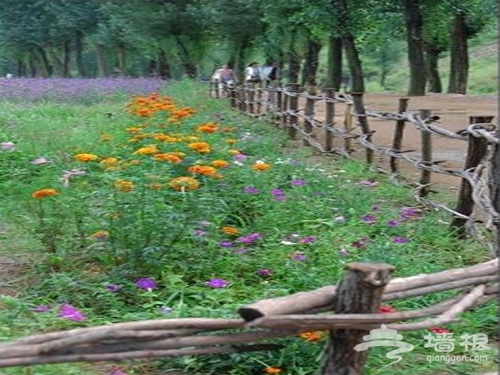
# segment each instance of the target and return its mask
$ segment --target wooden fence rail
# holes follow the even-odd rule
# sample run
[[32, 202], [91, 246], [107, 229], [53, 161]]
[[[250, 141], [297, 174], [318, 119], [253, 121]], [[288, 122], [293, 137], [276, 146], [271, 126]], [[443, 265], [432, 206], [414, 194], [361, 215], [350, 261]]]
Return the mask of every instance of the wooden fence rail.
[[[372, 329], [380, 328], [383, 323], [387, 328], [402, 331], [422, 330], [456, 321], [460, 313], [487, 302], [499, 294], [498, 258], [490, 261], [470, 267], [408, 277], [391, 279], [395, 269], [391, 265], [374, 263], [350, 263], [345, 266], [346, 273], [337, 286], [328, 286], [312, 291], [258, 301], [238, 309], [240, 318], [230, 319], [209, 319], [199, 318], [167, 319], [120, 323], [39, 334], [0, 344], [0, 367], [26, 366], [53, 363], [118, 361], [130, 359], [188, 356], [206, 354], [236, 353], [281, 349], [280, 345], [261, 341], [313, 331], [326, 330], [330, 331], [321, 369], [321, 375], [345, 374], [362, 375], [367, 352], [359, 353], [352, 348], [363, 342], [363, 336]], [[378, 313], [380, 302], [429, 294], [457, 289], [456, 295], [437, 304], [416, 310], [387, 313]]]
[[[439, 120], [439, 116], [433, 116], [430, 110], [422, 109], [417, 115], [407, 111], [409, 98], [400, 98], [398, 112], [379, 112], [366, 110], [363, 101], [363, 94], [358, 93], [344, 94], [337, 94], [331, 89], [325, 89], [323, 95], [314, 95], [301, 91], [298, 84], [290, 84], [285, 87], [261, 88], [253, 86], [247, 86], [231, 92], [232, 106], [249, 115], [269, 121], [275, 125], [286, 130], [290, 139], [295, 140], [300, 137], [302, 144], [313, 147], [325, 154], [336, 153], [350, 158], [353, 141], [365, 149], [365, 162], [371, 167], [374, 163], [374, 151], [388, 156], [388, 168], [383, 168], [390, 173], [392, 178], [401, 182], [402, 175], [399, 160], [407, 161], [409, 165], [420, 170], [420, 177], [415, 190], [415, 198], [421, 203], [429, 207], [445, 210], [453, 215], [451, 226], [461, 238], [472, 236], [496, 254], [500, 254], [500, 215], [495, 207], [499, 204], [492, 200], [490, 192], [492, 186], [497, 186], [496, 191], [500, 191], [500, 181], [482, 175], [484, 171], [491, 171], [489, 176], [500, 175], [500, 171], [492, 171], [492, 164], [489, 158], [499, 146], [499, 139], [496, 134], [496, 126], [492, 121], [494, 116], [470, 116], [469, 127], [458, 132], [453, 132], [434, 123]], [[468, 146], [465, 166], [463, 170], [442, 168], [438, 165], [443, 161], [433, 160], [433, 136], [443, 137], [460, 142], [467, 142]], [[444, 174], [462, 179], [459, 197], [454, 209], [428, 199], [431, 190], [433, 173]], [[392, 147], [377, 146], [372, 140], [373, 133], [368, 122], [369, 118], [395, 121]], [[412, 126], [420, 132], [421, 136], [420, 158], [408, 155], [409, 150], [402, 150], [402, 142], [407, 125]], [[485, 238], [475, 224], [479, 222], [492, 222], [497, 239], [493, 242]], [[335, 107], [340, 104], [345, 108], [343, 128], [334, 122]], [[324, 104], [324, 117], [318, 118], [317, 113], [319, 104]], [[479, 211], [482, 215], [486, 214], [491, 220], [478, 220], [476, 215]], [[340, 147], [334, 148], [335, 139], [343, 140]], [[260, 110], [256, 111], [255, 100], [259, 103]]]

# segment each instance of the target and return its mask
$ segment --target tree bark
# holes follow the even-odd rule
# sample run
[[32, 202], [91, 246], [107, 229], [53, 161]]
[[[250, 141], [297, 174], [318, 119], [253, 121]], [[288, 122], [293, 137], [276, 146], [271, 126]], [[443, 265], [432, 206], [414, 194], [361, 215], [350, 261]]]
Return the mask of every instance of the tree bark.
[[314, 88], [317, 86], [316, 76], [319, 64], [319, 55], [322, 45], [311, 38], [310, 38], [308, 42], [308, 46], [304, 68], [304, 81], [303, 83], [309, 87]]
[[82, 77], [86, 77], [87, 75], [87, 71], [84, 63], [83, 54], [83, 34], [81, 31], [77, 31], [75, 37], [75, 59], [78, 76]]
[[62, 77], [64, 78], [68, 78], [71, 76], [70, 73], [71, 50], [70, 45], [70, 41], [66, 40], [63, 45], [63, 52], [62, 73]]
[[328, 61], [327, 72], [326, 87], [332, 88], [336, 91], [340, 91], [342, 82], [342, 39], [334, 36], [330, 36], [328, 42]]
[[452, 29], [450, 51], [450, 76], [448, 88], [448, 93], [466, 94], [468, 79], [469, 60], [468, 51], [466, 17], [464, 13], [460, 12], [454, 18]]
[[351, 91], [357, 93], [364, 93], [365, 91], [363, 70], [362, 65], [355, 43], [354, 39], [352, 35], [347, 35], [342, 38], [344, 49], [348, 63], [351, 76]]
[[99, 44], [95, 44], [94, 49], [96, 53], [96, 59], [97, 63], [98, 73], [97, 72], [98, 77], [107, 77], [109, 74], [109, 72], [106, 60], [105, 53], [105, 47]]
[[439, 68], [438, 64], [439, 60], [439, 56], [442, 50], [434, 48], [430, 46], [425, 46], [426, 58], [426, 63], [427, 75], [429, 86], [429, 92], [438, 93], [442, 93], [442, 84], [439, 72]]
[[408, 93], [409, 96], [421, 96], [425, 95], [426, 83], [426, 74], [423, 43], [422, 34], [422, 24], [423, 22], [420, 7], [420, 0], [403, 0], [405, 21], [407, 33], [408, 55], [410, 74], [410, 81]]

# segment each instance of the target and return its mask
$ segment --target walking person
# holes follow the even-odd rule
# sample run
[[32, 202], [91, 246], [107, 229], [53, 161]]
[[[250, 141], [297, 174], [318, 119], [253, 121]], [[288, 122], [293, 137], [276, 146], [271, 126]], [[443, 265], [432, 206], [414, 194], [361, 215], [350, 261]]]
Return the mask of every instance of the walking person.
[[252, 62], [246, 67], [245, 72], [245, 83], [253, 84], [258, 83], [262, 81], [261, 73], [259, 65], [257, 62]]
[[230, 69], [228, 65], [224, 64], [221, 68], [217, 69], [212, 76], [212, 82], [216, 85], [217, 89], [224, 93], [229, 89], [234, 88], [236, 84], [236, 77], [232, 69]]

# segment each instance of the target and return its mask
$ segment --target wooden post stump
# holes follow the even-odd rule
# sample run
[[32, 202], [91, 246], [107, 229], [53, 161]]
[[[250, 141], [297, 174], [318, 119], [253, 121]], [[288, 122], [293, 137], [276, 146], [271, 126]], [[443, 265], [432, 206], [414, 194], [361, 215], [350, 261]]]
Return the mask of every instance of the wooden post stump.
[[[370, 130], [368, 120], [366, 116], [366, 113], [363, 100], [363, 93], [351, 93], [353, 100], [354, 109], [356, 114], [358, 115], [357, 120], [361, 127], [362, 132], [365, 137], [366, 141], [371, 142], [372, 134], [373, 132]], [[366, 163], [370, 166], [373, 162], [374, 151], [370, 148], [366, 148]]]
[[[431, 133], [422, 129], [421, 134], [422, 163], [425, 166], [432, 166], [432, 142]], [[431, 175], [431, 171], [426, 169], [422, 169], [421, 173], [420, 184], [425, 186], [419, 190], [419, 196], [423, 197], [427, 196], [430, 191]], [[420, 111], [420, 116], [423, 121], [425, 121], [431, 118], [431, 110], [424, 109]]]
[[[369, 313], [377, 313], [384, 289], [391, 279], [394, 269], [391, 265], [380, 263], [370, 263], [355, 262], [346, 265], [347, 272], [338, 285], [334, 311], [338, 314]], [[367, 351], [355, 351], [354, 347], [363, 342], [363, 337], [370, 331], [346, 329], [338, 329], [329, 332], [329, 340], [324, 354], [321, 375], [361, 375], [367, 356]]]
[[289, 84], [289, 90], [291, 94], [289, 98], [289, 109], [288, 107], [290, 113], [288, 119], [288, 135], [291, 140], [295, 140], [297, 133], [297, 128], [299, 120], [297, 115], [298, 109], [298, 105], [299, 97], [298, 99], [299, 84]]
[[[326, 102], [325, 117], [325, 152], [331, 152], [333, 148], [333, 132], [328, 128], [333, 128], [334, 126], [335, 107], [333, 102]], [[330, 88], [325, 89], [325, 94], [327, 98], [335, 98], [335, 90]]]
[[[401, 151], [402, 144], [405, 124], [405, 120], [397, 120], [396, 125], [393, 141], [392, 149], [395, 151]], [[399, 160], [396, 156], [391, 156], [390, 161], [390, 165], [391, 173], [395, 174], [399, 173]], [[407, 111], [409, 98], [399, 98], [399, 104], [398, 113], [402, 114]]]
[[[464, 170], [468, 170], [477, 167], [481, 161], [485, 158], [488, 148], [488, 140], [481, 137], [474, 137], [473, 135], [469, 134], [467, 155], [464, 167]], [[462, 178], [458, 201], [455, 210], [456, 211], [466, 216], [470, 216], [474, 211], [473, 189], [468, 180]], [[452, 228], [456, 228], [458, 237], [462, 239], [466, 237], [466, 227], [467, 219], [459, 217], [455, 217], [450, 224]], [[486, 116], [475, 117], [477, 116], [469, 116], [469, 125], [489, 122], [493, 119]]]
[[311, 137], [313, 133], [314, 125], [313, 126], [314, 120], [313, 121], [314, 112], [315, 100], [308, 96], [313, 94], [310, 91], [306, 100], [305, 118], [304, 125], [304, 129], [303, 129], [305, 134], [302, 141], [304, 146], [311, 146], [310, 141], [309, 143], [308, 137]]

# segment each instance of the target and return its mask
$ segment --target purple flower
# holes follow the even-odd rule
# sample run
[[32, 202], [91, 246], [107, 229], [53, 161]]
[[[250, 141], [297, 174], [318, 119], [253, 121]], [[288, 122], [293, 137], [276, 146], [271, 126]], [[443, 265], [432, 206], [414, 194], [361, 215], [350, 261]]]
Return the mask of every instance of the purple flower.
[[150, 291], [157, 288], [157, 285], [155, 281], [151, 279], [147, 278], [141, 278], [135, 282], [135, 284], [138, 288]]
[[273, 272], [271, 269], [261, 269], [256, 272], [257, 274], [258, 275], [264, 277], [268, 277], [272, 276]]
[[230, 241], [224, 241], [219, 243], [219, 246], [226, 248], [233, 247], [234, 245], [234, 243]]
[[238, 161], [243, 161], [247, 159], [247, 156], [243, 154], [239, 153], [235, 155], [234, 154], [233, 158]]
[[4, 142], [0, 143], [0, 149], [4, 151], [11, 151], [15, 150], [15, 144], [12, 142]]
[[194, 230], [194, 235], [197, 236], [203, 236], [207, 235], [208, 232], [201, 230], [198, 229]]
[[46, 164], [52, 162], [44, 157], [38, 157], [30, 162], [31, 164], [36, 165]]
[[376, 219], [375, 220], [375, 216], [371, 215], [365, 215], [361, 217], [361, 221], [362, 221], [366, 223], [375, 223]]
[[282, 202], [286, 200], [286, 196], [284, 195], [275, 195], [274, 197], [276, 201], [278, 201]]
[[387, 223], [388, 226], [391, 227], [395, 227], [400, 225], [400, 223], [398, 221], [394, 220], [389, 220]]
[[277, 196], [284, 195], [284, 192], [282, 190], [278, 189], [273, 189], [270, 191], [272, 195]]
[[290, 181], [290, 183], [292, 186], [302, 186], [306, 185], [306, 181], [302, 180], [294, 180]]
[[217, 278], [211, 278], [210, 280], [205, 282], [205, 285], [210, 287], [213, 288], [223, 288], [227, 286], [228, 284], [228, 282], [223, 279]]
[[70, 320], [75, 321], [82, 321], [86, 320], [86, 318], [81, 311], [80, 311], [71, 305], [69, 304], [62, 304], [59, 309], [59, 315], [61, 318]]
[[250, 194], [255, 194], [259, 193], [259, 190], [257, 188], [250, 186], [248, 186], [243, 189], [244, 194], [245, 193]]
[[418, 218], [419, 214], [420, 213], [416, 210], [410, 207], [403, 207], [402, 209], [402, 213], [400, 216], [402, 220], [409, 220]]
[[41, 313], [49, 311], [52, 308], [48, 305], [39, 305], [41, 306], [37, 306], [31, 309], [32, 312]]
[[69, 178], [75, 176], [85, 175], [86, 173], [87, 172], [81, 169], [74, 169], [67, 171], [65, 170], [62, 176], [62, 178]]
[[305, 261], [307, 260], [307, 256], [305, 254], [297, 252], [296, 252], [292, 254], [291, 259], [295, 261]]
[[298, 242], [301, 243], [305, 243], [303, 244], [313, 243], [316, 239], [316, 238], [312, 236], [309, 236], [305, 237]]
[[262, 236], [258, 233], [253, 233], [245, 236], [239, 237], [236, 241], [240, 243], [244, 243], [249, 244], [254, 242], [260, 239], [261, 237]]
[[107, 286], [106, 284], [106, 289], [111, 292], [118, 292], [121, 288], [122, 287], [116, 284], [108, 284]]
[[393, 238], [393, 242], [396, 243], [408, 243], [409, 241], [409, 239], [402, 237], [397, 236]]

